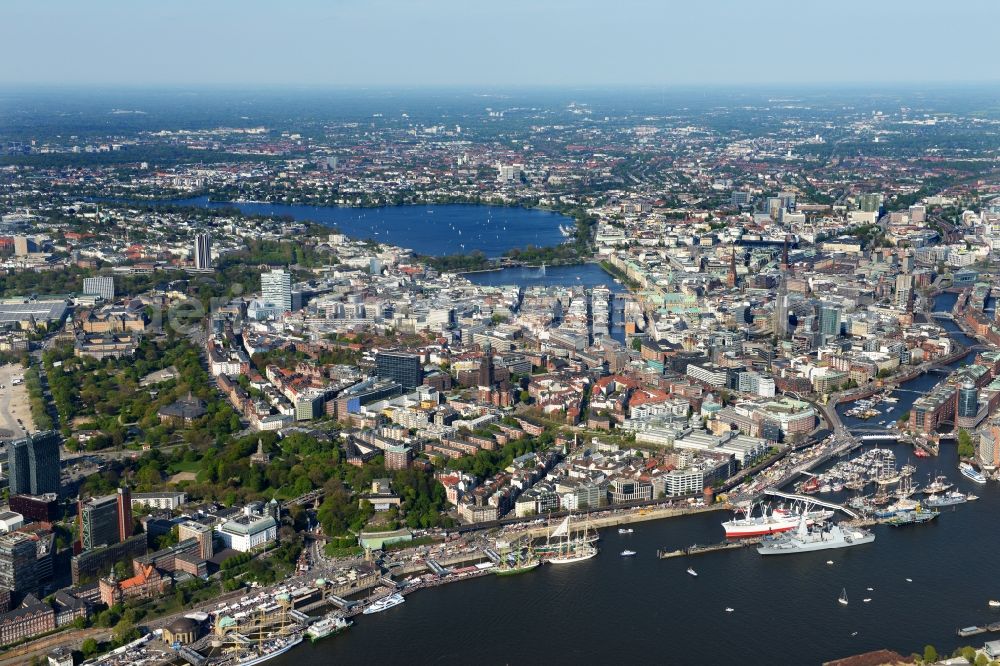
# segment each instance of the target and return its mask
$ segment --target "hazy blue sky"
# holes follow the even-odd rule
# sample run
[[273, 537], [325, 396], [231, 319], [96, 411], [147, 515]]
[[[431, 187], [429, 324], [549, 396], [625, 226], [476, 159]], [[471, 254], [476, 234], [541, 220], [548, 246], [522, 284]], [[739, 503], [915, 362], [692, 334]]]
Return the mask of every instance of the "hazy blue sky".
[[1, 0], [1, 83], [146, 84], [287, 84], [372, 86], [411, 85], [587, 85], [878, 82], [967, 82], [1000, 80], [1000, 56], [995, 31], [1000, 22], [1000, 0], [826, 0], [699, 0], [694, 2], [631, 0]]

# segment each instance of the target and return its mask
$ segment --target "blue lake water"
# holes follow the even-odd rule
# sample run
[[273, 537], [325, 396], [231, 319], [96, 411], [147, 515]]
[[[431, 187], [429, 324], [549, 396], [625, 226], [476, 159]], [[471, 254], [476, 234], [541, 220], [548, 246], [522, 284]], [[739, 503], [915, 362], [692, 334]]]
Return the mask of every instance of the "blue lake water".
[[558, 213], [534, 209], [467, 204], [393, 206], [377, 208], [328, 207], [263, 203], [239, 203], [211, 202], [206, 196], [188, 199], [167, 201], [163, 204], [217, 208], [236, 208], [249, 215], [290, 216], [298, 221], [309, 221], [332, 227], [353, 238], [374, 240], [411, 249], [420, 254], [435, 256], [470, 253], [477, 250], [492, 258], [499, 257], [509, 250], [530, 246], [543, 247], [557, 245], [565, 241], [559, 226], [575, 228], [575, 220]]

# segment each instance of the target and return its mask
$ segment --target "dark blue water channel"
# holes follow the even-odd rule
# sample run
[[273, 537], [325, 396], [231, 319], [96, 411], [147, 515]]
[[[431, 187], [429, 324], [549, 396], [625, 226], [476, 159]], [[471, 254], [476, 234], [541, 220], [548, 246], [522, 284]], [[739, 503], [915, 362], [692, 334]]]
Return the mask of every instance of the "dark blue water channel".
[[572, 287], [577, 286], [588, 288], [599, 286], [606, 286], [614, 293], [623, 293], [627, 290], [598, 264], [591, 263], [563, 266], [529, 267], [504, 268], [499, 270], [483, 271], [463, 274], [474, 284], [489, 286], [515, 285], [524, 288], [558, 286]]
[[[942, 652], [966, 644], [981, 645], [985, 637], [957, 638], [955, 628], [1000, 620], [1000, 613], [988, 609], [987, 600], [1000, 597], [1000, 582], [991, 573], [999, 544], [1000, 484], [977, 486], [958, 474], [954, 445], [947, 444], [938, 458], [917, 459], [906, 446], [894, 445], [899, 465], [909, 461], [918, 467], [914, 480], [923, 483], [929, 474], [944, 473], [963, 491], [979, 494], [980, 500], [947, 510], [932, 524], [909, 528], [876, 527], [877, 542], [854, 548], [782, 557], [762, 557], [752, 549], [712, 553], [690, 558], [657, 560], [655, 550], [721, 541], [724, 511], [636, 524], [634, 535], [619, 535], [615, 529], [603, 530], [598, 557], [575, 565], [545, 566], [529, 574], [508, 578], [486, 577], [408, 595], [406, 604], [381, 614], [360, 617], [348, 632], [314, 645], [305, 645], [272, 662], [277, 666], [304, 663], [395, 664], [433, 663], [530, 664], [630, 663], [705, 664], [734, 660], [742, 664], [808, 664], [884, 647], [908, 654], [931, 642]], [[926, 389], [943, 377], [931, 375], [906, 385]], [[626, 547], [639, 552], [635, 558], [621, 558], [618, 553]], [[843, 587], [851, 602], [845, 607], [836, 602]], [[936, 307], [947, 310], [953, 300], [944, 295]], [[691, 565], [701, 574], [695, 579], [684, 572]], [[899, 412], [909, 408], [900, 392]]]
[[[512, 267], [496, 270], [465, 273], [465, 277], [475, 284], [486, 286], [515, 286], [525, 289], [533, 287], [581, 287], [589, 289], [600, 286], [607, 287], [614, 295], [623, 294], [628, 290], [597, 263], [585, 263], [573, 265]], [[619, 298], [612, 298], [610, 333], [612, 337], [620, 342], [625, 343], [623, 300]]]

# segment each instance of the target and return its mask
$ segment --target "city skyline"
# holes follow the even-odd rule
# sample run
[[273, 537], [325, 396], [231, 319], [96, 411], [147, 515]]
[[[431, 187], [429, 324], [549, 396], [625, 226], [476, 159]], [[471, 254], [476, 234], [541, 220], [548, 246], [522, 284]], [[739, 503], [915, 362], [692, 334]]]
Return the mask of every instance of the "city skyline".
[[423, 663], [706, 662], [706, 645], [745, 664], [1000, 664], [996, 595], [988, 586], [1000, 476], [1000, 91], [992, 48], [1000, 4], [983, 2], [741, 2], [392, 0], [37, 3], [0, 4], [7, 67], [0, 79], [0, 445], [7, 443], [0, 501], [0, 651], [8, 663], [99, 664]]

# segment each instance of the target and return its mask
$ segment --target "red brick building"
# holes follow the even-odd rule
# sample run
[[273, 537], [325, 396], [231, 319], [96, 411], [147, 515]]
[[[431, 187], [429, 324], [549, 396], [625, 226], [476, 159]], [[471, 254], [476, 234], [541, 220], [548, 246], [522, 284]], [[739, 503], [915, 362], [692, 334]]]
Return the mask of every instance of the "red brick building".
[[5, 614], [0, 617], [0, 644], [6, 645], [52, 630], [56, 629], [55, 611], [49, 606], [40, 601], [32, 595], [27, 595], [21, 607]]

